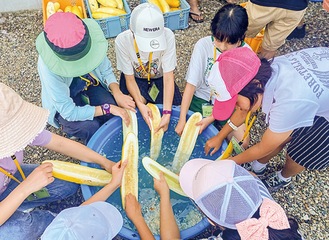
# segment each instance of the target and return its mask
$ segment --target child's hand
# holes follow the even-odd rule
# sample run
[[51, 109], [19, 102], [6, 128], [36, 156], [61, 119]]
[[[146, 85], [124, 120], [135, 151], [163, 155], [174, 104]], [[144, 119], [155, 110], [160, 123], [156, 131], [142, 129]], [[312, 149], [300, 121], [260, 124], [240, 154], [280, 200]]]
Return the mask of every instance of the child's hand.
[[211, 116], [204, 118], [199, 122], [195, 124], [198, 126], [200, 126], [200, 129], [199, 133], [200, 135], [203, 131], [204, 130], [213, 122], [214, 122], [215, 119]]
[[51, 163], [43, 163], [35, 169], [32, 172], [21, 184], [25, 185], [24, 186], [24, 189], [30, 194], [37, 191], [46, 186], [54, 181], [54, 178], [52, 173], [53, 167]]
[[138, 218], [142, 217], [141, 207], [135, 196], [132, 194], [130, 193], [125, 196], [125, 210], [127, 215], [129, 219], [133, 222], [138, 220]]
[[118, 187], [121, 186], [122, 179], [124, 171], [125, 168], [128, 162], [128, 160], [126, 160], [122, 162], [122, 161], [117, 162], [112, 168], [112, 176], [111, 183]]
[[159, 176], [160, 178], [159, 180], [155, 178], [154, 179], [154, 187], [156, 191], [157, 191], [160, 196], [161, 197], [165, 195], [168, 195], [169, 197], [169, 187], [163, 174], [163, 172], [160, 172]]
[[186, 119], [179, 119], [179, 120], [176, 126], [175, 131], [179, 136], [181, 136], [183, 132], [186, 122]]
[[126, 109], [130, 110], [136, 113], [136, 108], [135, 110], [136, 105], [132, 97], [128, 95], [124, 94], [121, 91], [115, 94], [114, 93], [114, 97], [118, 105], [119, 106]]
[[152, 111], [151, 110], [148, 106], [144, 104], [139, 104], [141, 105], [138, 105], [139, 110], [144, 120], [148, 126], [151, 131], [151, 124], [149, 118], [153, 119]]
[[223, 141], [218, 134], [209, 139], [207, 141], [204, 148], [205, 153], [207, 156], [210, 152], [210, 156], [211, 156], [219, 150], [221, 146]]
[[162, 116], [159, 126], [155, 129], [155, 132], [157, 132], [162, 128], [165, 133], [168, 129], [168, 127], [170, 120], [170, 116], [172, 115], [168, 114], [166, 114]]
[[130, 122], [130, 119], [127, 111], [126, 110], [126, 109], [116, 106], [111, 104], [111, 108], [110, 110], [111, 114], [112, 114], [116, 116], [118, 116], [122, 118], [122, 120], [126, 126], [129, 126]]

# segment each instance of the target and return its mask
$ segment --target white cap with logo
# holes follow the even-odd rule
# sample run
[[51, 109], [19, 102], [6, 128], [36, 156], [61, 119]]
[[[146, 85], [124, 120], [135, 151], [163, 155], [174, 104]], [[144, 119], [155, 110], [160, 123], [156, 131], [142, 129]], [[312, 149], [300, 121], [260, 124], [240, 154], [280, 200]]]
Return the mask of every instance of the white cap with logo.
[[153, 4], [147, 3], [143, 3], [134, 8], [131, 14], [130, 22], [130, 26], [131, 30], [134, 34], [138, 47], [141, 51], [146, 52], [160, 51], [165, 50], [167, 46], [166, 42], [164, 26], [164, 19], [163, 15], [161, 11], [158, 7]]

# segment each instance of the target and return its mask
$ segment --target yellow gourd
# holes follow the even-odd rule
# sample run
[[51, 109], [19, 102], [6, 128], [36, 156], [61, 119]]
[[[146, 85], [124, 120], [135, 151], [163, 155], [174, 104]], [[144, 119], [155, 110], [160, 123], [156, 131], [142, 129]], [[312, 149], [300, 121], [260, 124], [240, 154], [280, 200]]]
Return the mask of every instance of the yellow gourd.
[[166, 1], [170, 7], [171, 8], [178, 8], [180, 5], [180, 0], [166, 0]]
[[53, 14], [56, 12], [55, 7], [53, 2], [48, 2], [47, 4], [46, 11], [46, 15], [47, 19]]
[[167, 0], [158, 0], [161, 6], [162, 12], [165, 13], [170, 12], [170, 8], [167, 2], [165, 1]]
[[115, 16], [126, 14], [127, 13], [123, 10], [117, 8], [109, 7], [100, 7], [102, 8], [98, 8], [94, 13], [104, 13]]
[[148, 0], [148, 2], [154, 5], [156, 5], [162, 12], [162, 8], [161, 5], [158, 0]]
[[60, 9], [60, 3], [58, 2], [54, 2], [54, 8], [56, 12]]
[[117, 8], [118, 6], [118, 4], [116, 0], [97, 0], [100, 4], [106, 7], [108, 7]]
[[99, 19], [111, 17], [116, 16], [111, 14], [100, 12], [94, 12], [93, 11], [92, 16], [94, 19]]
[[78, 7], [79, 6], [74, 5], [76, 6], [72, 6], [72, 8], [71, 12], [78, 16], [78, 17], [82, 19], [83, 18], [83, 14], [82, 13]]
[[93, 13], [95, 10], [99, 8], [97, 0], [88, 0], [91, 12]]
[[182, 9], [179, 7], [172, 7], [171, 6], [170, 11], [178, 11]]
[[64, 12], [72, 12], [72, 6], [69, 5], [65, 7]]
[[123, 5], [123, 1], [121, 0], [116, 0], [117, 4], [117, 8], [123, 10], [124, 9]]

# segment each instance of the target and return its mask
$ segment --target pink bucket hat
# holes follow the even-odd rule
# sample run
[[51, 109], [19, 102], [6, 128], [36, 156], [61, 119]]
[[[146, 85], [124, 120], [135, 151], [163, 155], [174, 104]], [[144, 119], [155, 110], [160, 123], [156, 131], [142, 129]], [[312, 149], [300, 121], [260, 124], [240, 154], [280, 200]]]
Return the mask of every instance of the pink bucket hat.
[[96, 21], [92, 19], [84, 19], [82, 20], [74, 14], [69, 12], [60, 12], [52, 15], [48, 18], [45, 24], [44, 31], [37, 36], [36, 45], [37, 51], [44, 62], [51, 72], [64, 77], [74, 77], [86, 74], [97, 68], [106, 56], [108, 47], [108, 43], [100, 27]]
[[261, 64], [260, 60], [256, 54], [253, 51], [246, 47], [240, 47], [225, 52], [220, 55], [214, 64], [208, 76], [208, 81], [212, 91], [216, 97], [212, 114], [216, 120], [227, 120], [233, 112], [238, 98], [238, 94], [255, 76]]

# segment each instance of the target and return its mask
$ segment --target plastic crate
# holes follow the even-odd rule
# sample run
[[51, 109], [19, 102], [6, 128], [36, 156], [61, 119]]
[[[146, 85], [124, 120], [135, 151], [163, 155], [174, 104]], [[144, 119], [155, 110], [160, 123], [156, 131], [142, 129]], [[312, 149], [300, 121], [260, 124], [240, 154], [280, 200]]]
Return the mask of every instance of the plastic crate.
[[[129, 24], [131, 11], [128, 4], [126, 0], [123, 0], [123, 3], [126, 14], [121, 15], [107, 18], [99, 19], [94, 19], [100, 26], [106, 38], [110, 38], [115, 37], [120, 33], [124, 31], [129, 29]], [[86, 0], [86, 4], [89, 17], [93, 19], [92, 16], [88, 0]]]
[[[179, 10], [168, 12], [163, 14], [164, 18], [164, 23], [165, 27], [172, 29], [170, 30], [175, 30], [184, 29], [188, 27], [188, 22], [190, 7], [186, 0], [180, 0], [181, 4], [180, 8], [182, 9], [180, 10]], [[145, 0], [141, 0], [141, 4], [142, 3], [148, 2]]]
[[43, 23], [45, 24], [47, 18], [46, 13], [46, 9], [48, 2], [56, 2], [60, 3], [60, 10], [61, 8], [64, 12], [65, 7], [70, 5], [73, 6], [75, 5], [83, 7], [82, 8], [82, 13], [84, 18], [87, 18], [86, 10], [85, 5], [83, 0], [44, 0], [42, 1], [43, 17]]

